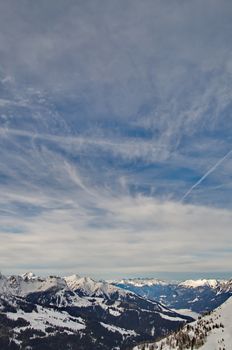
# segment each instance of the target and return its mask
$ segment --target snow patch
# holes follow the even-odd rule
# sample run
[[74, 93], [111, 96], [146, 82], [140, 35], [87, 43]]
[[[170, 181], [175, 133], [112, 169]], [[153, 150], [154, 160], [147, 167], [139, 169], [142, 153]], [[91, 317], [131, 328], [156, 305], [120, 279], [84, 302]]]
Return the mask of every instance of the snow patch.
[[123, 336], [135, 336], [138, 334], [135, 331], [122, 328], [112, 325], [106, 324], [102, 322], [100, 322], [101, 325], [108, 330], [114, 333], [117, 332], [121, 334]]

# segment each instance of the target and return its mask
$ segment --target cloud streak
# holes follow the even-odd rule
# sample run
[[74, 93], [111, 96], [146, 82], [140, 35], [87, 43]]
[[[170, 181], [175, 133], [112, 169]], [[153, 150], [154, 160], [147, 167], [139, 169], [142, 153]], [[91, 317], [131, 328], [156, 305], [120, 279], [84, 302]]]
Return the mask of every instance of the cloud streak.
[[229, 157], [232, 153], [232, 150], [230, 150], [225, 156], [218, 160], [218, 162], [213, 166], [197, 181], [184, 195], [181, 199], [181, 201], [183, 201], [190, 195], [193, 190], [197, 187], [213, 172]]

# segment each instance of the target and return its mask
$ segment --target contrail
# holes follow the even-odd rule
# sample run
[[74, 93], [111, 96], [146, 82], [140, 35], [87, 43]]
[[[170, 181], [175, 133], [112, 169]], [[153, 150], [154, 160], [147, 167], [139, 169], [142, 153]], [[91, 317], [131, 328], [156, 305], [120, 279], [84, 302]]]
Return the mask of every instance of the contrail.
[[218, 161], [215, 165], [208, 170], [195, 184], [188, 190], [180, 200], [181, 202], [185, 200], [196, 187], [202, 183], [202, 181], [208, 177], [222, 162], [232, 154], [232, 148], [224, 157], [219, 160]]

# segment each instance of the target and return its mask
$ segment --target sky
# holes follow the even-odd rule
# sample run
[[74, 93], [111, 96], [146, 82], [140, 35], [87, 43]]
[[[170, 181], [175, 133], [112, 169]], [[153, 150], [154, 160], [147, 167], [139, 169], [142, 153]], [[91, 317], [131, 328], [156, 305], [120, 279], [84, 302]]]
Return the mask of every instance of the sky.
[[63, 275], [74, 273], [100, 278], [145, 277], [173, 278], [206, 277], [232, 277], [232, 200], [232, 4], [231, 0], [116, 0], [39, 0], [0, 0], [0, 270], [4, 273], [22, 273], [29, 270], [42, 275], [53, 273]]

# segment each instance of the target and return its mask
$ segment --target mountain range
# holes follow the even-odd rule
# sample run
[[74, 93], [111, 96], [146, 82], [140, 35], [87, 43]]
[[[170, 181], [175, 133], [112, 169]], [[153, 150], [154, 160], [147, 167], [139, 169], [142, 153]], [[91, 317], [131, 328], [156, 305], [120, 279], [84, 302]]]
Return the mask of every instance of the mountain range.
[[129, 290], [135, 293], [151, 300], [155, 300], [167, 306], [172, 309], [174, 309], [181, 313], [186, 312], [192, 316], [214, 310], [217, 307], [227, 300], [232, 294], [232, 280], [203, 279], [195, 280], [188, 280], [180, 282], [175, 281], [170, 282], [154, 279], [125, 279], [118, 281], [113, 281], [114, 285], [124, 289]]
[[153, 340], [165, 336], [181, 327], [193, 319], [185, 315], [181, 315], [158, 302], [148, 299], [104, 281], [95, 281], [88, 277], [82, 277], [75, 275], [63, 278], [55, 276], [39, 277], [31, 273], [20, 276], [0, 276], [0, 349], [23, 349], [40, 350], [51, 349], [62, 350], [66, 349], [81, 350], [105, 350], [128, 349], [140, 342]]
[[[212, 329], [223, 331], [224, 327], [216, 321], [220, 317], [217, 310], [231, 309], [232, 280], [190, 280], [179, 282], [170, 282], [153, 279], [133, 279], [117, 281], [96, 281], [89, 277], [82, 277], [75, 275], [64, 277], [55, 276], [39, 277], [30, 272], [22, 275], [5, 276], [0, 273], [0, 349], [22, 350], [67, 350], [123, 350], [130, 349], [141, 343], [138, 348], [145, 349], [148, 343], [151, 349], [158, 345], [162, 350], [166, 345], [174, 346], [177, 342], [192, 341], [191, 335], [192, 333], [199, 343], [202, 339], [206, 345], [206, 339], [211, 339], [211, 330], [206, 332], [204, 327], [209, 328], [208, 316], [212, 315], [213, 319], [210, 323]], [[203, 334], [202, 326], [204, 330], [204, 337], [199, 340], [196, 335]], [[158, 339], [165, 339], [162, 344]], [[199, 316], [206, 313], [207, 316]]]

